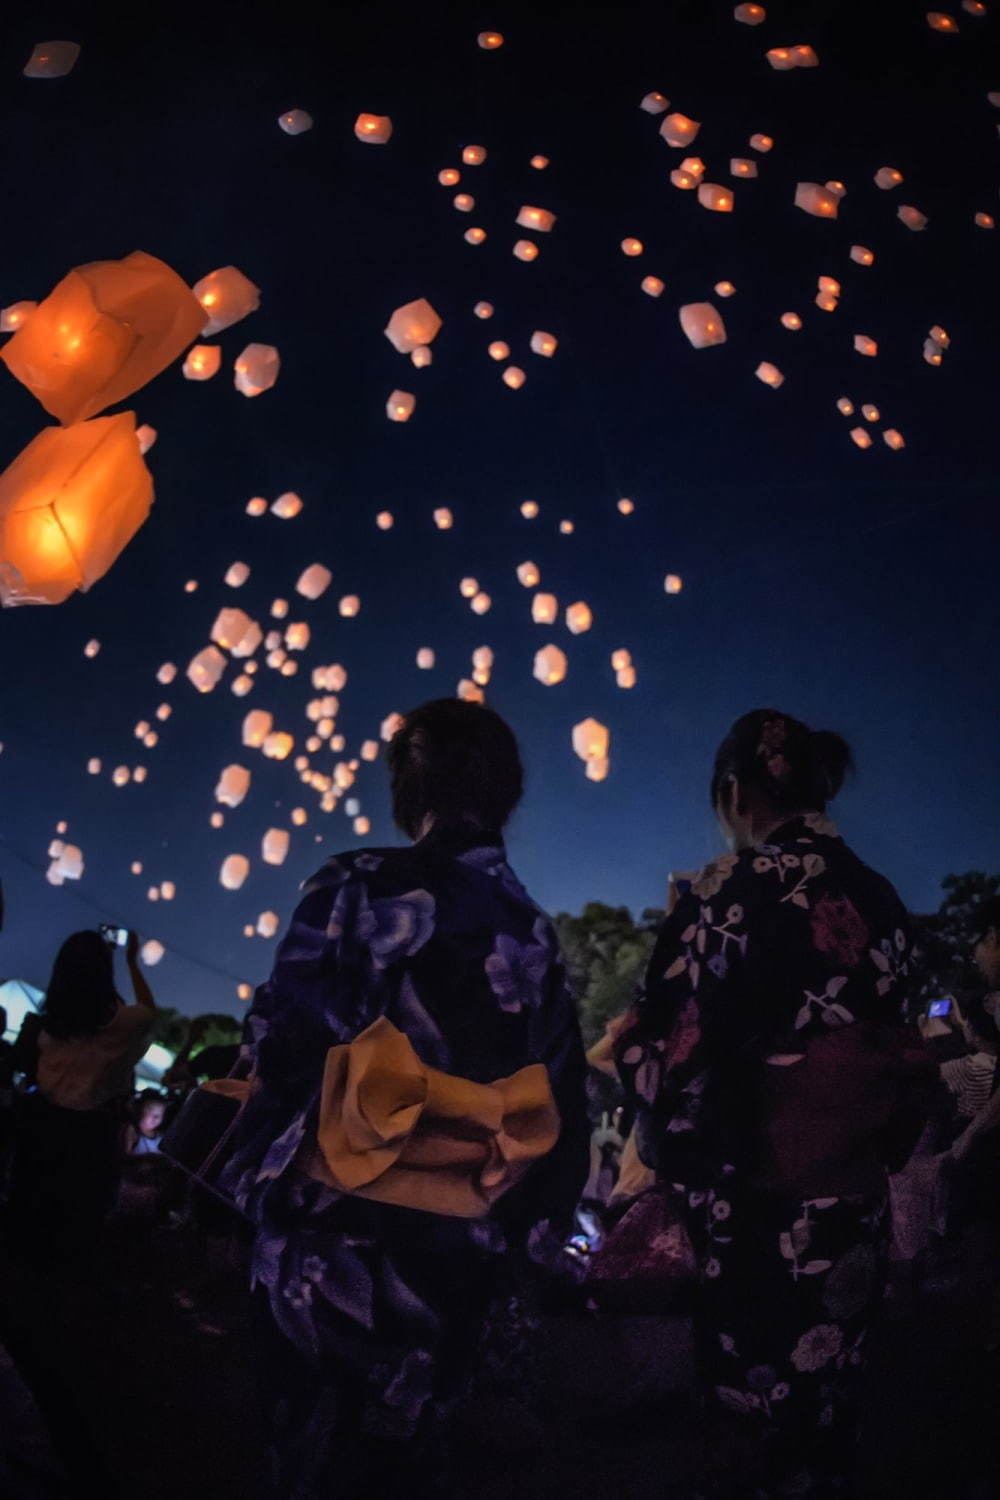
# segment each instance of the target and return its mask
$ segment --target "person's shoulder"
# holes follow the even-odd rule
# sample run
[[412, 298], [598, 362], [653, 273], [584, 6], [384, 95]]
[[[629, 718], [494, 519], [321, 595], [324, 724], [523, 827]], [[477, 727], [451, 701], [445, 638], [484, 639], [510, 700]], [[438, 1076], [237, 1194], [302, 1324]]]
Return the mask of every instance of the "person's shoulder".
[[408, 847], [390, 847], [380, 848], [365, 848], [337, 853], [329, 858], [303, 886], [303, 897], [319, 891], [334, 891], [351, 882], [368, 885], [405, 867], [409, 856], [412, 863], [412, 850]]

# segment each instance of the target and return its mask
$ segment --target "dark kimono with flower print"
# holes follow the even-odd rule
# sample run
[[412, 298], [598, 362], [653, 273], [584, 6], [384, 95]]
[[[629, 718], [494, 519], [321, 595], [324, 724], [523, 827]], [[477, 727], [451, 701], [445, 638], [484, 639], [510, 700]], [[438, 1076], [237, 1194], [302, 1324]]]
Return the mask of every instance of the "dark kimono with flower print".
[[[248, 1107], [225, 1184], [257, 1226], [253, 1282], [266, 1293], [275, 1324], [303, 1356], [367, 1393], [360, 1419], [373, 1430], [404, 1437], [416, 1430], [426, 1406], [442, 1395], [476, 1339], [500, 1270], [530, 1247], [539, 1254], [568, 1227], [589, 1164], [583, 1056], [575, 1008], [566, 985], [553, 928], [513, 875], [498, 836], [435, 832], [411, 848], [371, 850], [331, 858], [307, 884], [268, 981], [258, 990], [246, 1025], [246, 1048], [256, 1064], [258, 1087]], [[536, 1061], [546, 1064], [563, 1125], [558, 1145], [482, 1221], [452, 1219], [344, 1196], [303, 1174], [295, 1157], [315, 1126], [326, 1050], [351, 1040], [382, 1013], [388, 1016], [429, 1066], [480, 1082], [492, 1082]]]
[[[911, 946], [906, 913], [893, 888], [851, 853], [824, 817], [813, 815], [789, 821], [760, 846], [715, 860], [701, 872], [663, 925], [652, 957], [645, 990], [615, 1048], [622, 1079], [637, 1108], [641, 1154], [673, 1192], [699, 1258], [702, 1285], [701, 1318], [708, 1392], [716, 1409], [740, 1413], [759, 1426], [760, 1495], [838, 1492], [868, 1324], [878, 1294], [888, 1221], [877, 1127], [891, 1076], [878, 1071], [900, 1043]], [[803, 1066], [836, 1101], [844, 1067], [874, 1056], [874, 1112], [869, 1137], [863, 1108], [826, 1157], [821, 1136], [817, 1162], [809, 1162], [810, 1142], [783, 1141], [768, 1116], [773, 1079], [783, 1087]], [[784, 1159], [809, 1163], [809, 1187], [784, 1185], [771, 1168]]]

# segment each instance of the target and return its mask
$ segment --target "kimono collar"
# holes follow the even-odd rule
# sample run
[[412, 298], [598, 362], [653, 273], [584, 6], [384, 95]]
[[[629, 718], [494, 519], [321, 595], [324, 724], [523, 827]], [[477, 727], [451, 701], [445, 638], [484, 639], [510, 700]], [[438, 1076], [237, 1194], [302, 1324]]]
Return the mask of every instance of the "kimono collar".
[[418, 850], [425, 851], [442, 856], [456, 858], [474, 849], [486, 848], [500, 851], [503, 856], [505, 852], [504, 840], [501, 833], [495, 830], [482, 828], [468, 823], [434, 826], [415, 846]]
[[785, 845], [805, 840], [810, 840], [821, 837], [832, 838], [840, 838], [838, 829], [825, 813], [816, 811], [795, 816], [787, 820], [771, 831], [761, 843], [767, 845]]

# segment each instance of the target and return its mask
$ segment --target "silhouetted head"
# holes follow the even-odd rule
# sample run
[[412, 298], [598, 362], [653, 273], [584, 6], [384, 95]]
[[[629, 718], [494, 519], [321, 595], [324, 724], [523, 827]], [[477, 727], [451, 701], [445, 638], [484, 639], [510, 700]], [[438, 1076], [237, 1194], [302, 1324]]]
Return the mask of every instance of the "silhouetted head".
[[118, 1003], [114, 982], [112, 948], [97, 931], [85, 930], [71, 935], [63, 944], [55, 960], [42, 1012], [43, 1030], [56, 1037], [65, 1039], [90, 1036], [111, 1018]]
[[1000, 988], [1000, 895], [996, 895], [981, 903], [975, 912], [973, 936], [973, 958], [991, 989]]
[[409, 713], [387, 748], [395, 824], [412, 839], [419, 839], [432, 827], [466, 827], [495, 831], [503, 830], [523, 792], [523, 770], [515, 735], [500, 716], [482, 704], [456, 699], [445, 699], [429, 702]]
[[733, 848], [748, 847], [784, 820], [798, 814], [823, 811], [837, 793], [852, 762], [848, 744], [838, 733], [811, 730], [799, 720], [774, 709], [759, 709], [737, 719], [717, 752], [710, 790], [711, 802], [728, 841]]

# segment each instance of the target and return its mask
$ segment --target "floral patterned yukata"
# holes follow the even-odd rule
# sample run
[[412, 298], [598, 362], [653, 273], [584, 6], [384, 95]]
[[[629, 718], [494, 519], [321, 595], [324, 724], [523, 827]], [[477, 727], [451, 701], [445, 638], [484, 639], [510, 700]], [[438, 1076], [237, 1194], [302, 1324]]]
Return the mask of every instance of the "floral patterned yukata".
[[[880, 1165], [864, 1174], [864, 1191], [798, 1189], [767, 1173], [765, 1162], [808, 1160], [810, 1123], [804, 1116], [801, 1141], [768, 1127], [769, 1078], [790, 1079], [811, 1047], [860, 1038], [848, 1062], [892, 1054], [902, 1031], [902, 1011], [910, 954], [907, 916], [893, 888], [849, 851], [827, 820], [814, 813], [788, 822], [758, 846], [719, 858], [702, 870], [660, 930], [645, 989], [615, 1047], [625, 1087], [637, 1104], [641, 1154], [668, 1186], [693, 1242], [701, 1274], [700, 1317], [709, 1408], [746, 1417], [740, 1439], [761, 1471], [734, 1494], [835, 1494], [849, 1460], [850, 1419], [869, 1319], [877, 1299], [888, 1223]], [[867, 1138], [863, 1100], [828, 1154], [820, 1148], [819, 1177], [849, 1186], [858, 1161], [879, 1162], [875, 1122]], [[832, 1072], [818, 1086], [836, 1101], [845, 1075]], [[883, 1101], [890, 1086], [875, 1069], [874, 1099]]]
[[[437, 829], [412, 847], [352, 852], [330, 859], [310, 881], [278, 951], [272, 976], [258, 991], [247, 1021], [246, 1044], [258, 1076], [224, 1184], [257, 1226], [252, 1275], [282, 1336], [275, 1344], [278, 1361], [288, 1340], [306, 1377], [285, 1413], [283, 1496], [326, 1494], [325, 1458], [345, 1480], [336, 1450], [346, 1430], [364, 1430], [376, 1444], [413, 1438], [463, 1378], [502, 1274], [567, 1229], [589, 1163], [582, 1046], [551, 923], [516, 881], [498, 835]], [[511, 1075], [530, 1063], [545, 1063], [563, 1126], [557, 1146], [481, 1220], [450, 1218], [341, 1194], [304, 1174], [295, 1158], [315, 1130], [326, 1051], [353, 1039], [383, 1013], [406, 1035], [423, 1063], [483, 1084]]]

